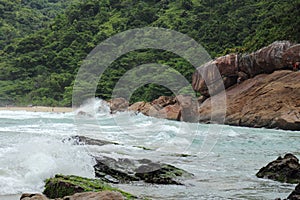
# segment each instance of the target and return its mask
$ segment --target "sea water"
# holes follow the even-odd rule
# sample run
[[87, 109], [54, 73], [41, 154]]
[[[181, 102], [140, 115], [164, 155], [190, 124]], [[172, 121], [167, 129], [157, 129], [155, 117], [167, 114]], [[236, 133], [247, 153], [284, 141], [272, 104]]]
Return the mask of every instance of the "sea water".
[[[76, 175], [90, 178], [94, 177], [93, 165], [95, 164], [93, 157], [99, 155], [105, 155], [112, 158], [149, 159], [158, 162], [168, 163], [193, 173], [193, 177], [185, 181], [183, 186], [171, 185], [154, 185], [142, 183], [124, 184], [113, 185], [134, 194], [154, 199], [274, 199], [278, 197], [286, 198], [296, 185], [280, 183], [270, 180], [260, 179], [255, 176], [258, 170], [269, 162], [286, 153], [292, 153], [300, 158], [300, 132], [248, 128], [217, 125], [194, 124], [147, 117], [141, 114], [127, 112], [110, 115], [107, 105], [100, 100], [95, 100], [71, 113], [50, 113], [19, 111], [0, 111], [0, 199], [18, 199], [18, 196], [7, 196], [30, 192], [35, 193], [43, 191], [44, 180], [57, 174]], [[120, 145], [93, 146], [85, 145], [75, 145], [69, 138], [76, 135], [80, 135], [119, 143]]]

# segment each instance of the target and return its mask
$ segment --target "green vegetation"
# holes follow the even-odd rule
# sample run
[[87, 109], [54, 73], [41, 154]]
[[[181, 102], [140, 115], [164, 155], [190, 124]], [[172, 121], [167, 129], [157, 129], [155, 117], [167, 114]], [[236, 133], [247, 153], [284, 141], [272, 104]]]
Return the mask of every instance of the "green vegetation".
[[[82, 61], [95, 46], [107, 38], [117, 33], [134, 28], [150, 26], [167, 28], [181, 32], [193, 38], [203, 46], [214, 57], [233, 52], [249, 52], [267, 45], [276, 40], [290, 40], [294, 42], [300, 42], [300, 0], [247, 0], [243, 1], [231, 0], [212, 0], [208, 1], [192, 0], [90, 0], [12, 0], [0, 0], [0, 105], [12, 104], [23, 105], [31, 104], [40, 105], [47, 105], [70, 106], [72, 99], [72, 86], [78, 69]], [[141, 50], [126, 54], [117, 60], [106, 70], [99, 83], [96, 96], [109, 100], [116, 81], [129, 70], [142, 64], [151, 63], [158, 63], [167, 65], [175, 69], [185, 76], [190, 81], [194, 69], [187, 61], [171, 53], [158, 50]], [[172, 95], [168, 89], [154, 84], [149, 84], [137, 90], [132, 97], [132, 101], [144, 100], [149, 101], [161, 95]]]
[[72, 195], [76, 193], [85, 192], [96, 192], [108, 190], [109, 191], [115, 191], [119, 192], [127, 199], [136, 199], [136, 197], [128, 193], [123, 191], [116, 188], [111, 187], [111, 186], [99, 179], [90, 179], [72, 175], [70, 176], [60, 175], [56, 175], [55, 177], [47, 179], [45, 182], [46, 182], [45, 188], [43, 192], [47, 197], [52, 198], [62, 198], [66, 196]]

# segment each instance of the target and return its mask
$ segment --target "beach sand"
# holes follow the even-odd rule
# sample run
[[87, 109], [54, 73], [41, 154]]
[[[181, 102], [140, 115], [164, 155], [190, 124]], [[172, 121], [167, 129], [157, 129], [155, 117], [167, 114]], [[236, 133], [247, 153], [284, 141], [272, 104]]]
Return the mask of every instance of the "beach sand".
[[0, 107], [0, 110], [5, 110], [16, 111], [20, 111], [37, 112], [59, 112], [57, 113], [72, 112], [73, 110], [73, 108], [71, 107], [48, 107], [40, 106], [24, 107], [12, 107], [8, 106], [6, 107]]

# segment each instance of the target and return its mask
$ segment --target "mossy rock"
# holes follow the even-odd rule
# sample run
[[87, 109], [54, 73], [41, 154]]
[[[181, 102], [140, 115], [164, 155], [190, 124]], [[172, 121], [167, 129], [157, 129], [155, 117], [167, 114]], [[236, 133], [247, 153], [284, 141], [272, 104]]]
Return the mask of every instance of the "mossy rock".
[[77, 176], [69, 175], [71, 176], [59, 175], [55, 175], [55, 177], [47, 179], [46, 181], [45, 188], [43, 192], [48, 198], [61, 198], [63, 197], [72, 195], [76, 193], [87, 192], [93, 191], [92, 192], [104, 191], [108, 190], [109, 191], [115, 191], [119, 192], [123, 195], [125, 199], [136, 199], [137, 197], [121, 190], [113, 187], [109, 185], [101, 180], [97, 179], [93, 179], [85, 178]]
[[94, 167], [95, 171], [95, 175], [101, 179], [107, 182], [113, 182], [109, 179], [113, 178], [114, 183], [129, 183], [133, 181], [143, 181], [147, 183], [160, 184], [171, 184], [182, 185], [181, 180], [194, 176], [184, 170], [168, 164], [160, 163], [155, 163], [148, 159], [135, 160], [127, 159], [116, 159], [105, 157], [101, 158], [96, 158], [97, 163]]
[[179, 179], [190, 177], [193, 175], [183, 170], [175, 167], [171, 165], [165, 164], [150, 163], [146, 165], [141, 165], [136, 171], [136, 176], [148, 183], [161, 184], [171, 184], [182, 185], [182, 184]]

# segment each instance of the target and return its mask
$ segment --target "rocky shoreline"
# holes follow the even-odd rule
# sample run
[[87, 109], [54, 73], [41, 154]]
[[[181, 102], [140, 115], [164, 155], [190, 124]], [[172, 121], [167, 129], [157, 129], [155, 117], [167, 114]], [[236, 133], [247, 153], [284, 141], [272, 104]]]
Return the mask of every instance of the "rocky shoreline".
[[[131, 105], [125, 99], [121, 98], [112, 99], [109, 103], [112, 113], [128, 110], [141, 113], [148, 116], [188, 122], [213, 123], [224, 123], [228, 125], [263, 128], [271, 128], [287, 130], [300, 130], [300, 71], [293, 69], [293, 65], [297, 67], [300, 60], [300, 44], [293, 44], [288, 41], [277, 41], [268, 46], [250, 54], [241, 55], [235, 54], [226, 55], [215, 60], [207, 63], [197, 69], [193, 76], [193, 89], [202, 94], [197, 100], [190, 96], [180, 95], [173, 97], [162, 96], [150, 102], [137, 102]], [[216, 81], [221, 75], [225, 88], [225, 94], [219, 90], [223, 87], [219, 85], [215, 85]], [[214, 105], [224, 105], [224, 108], [218, 108], [221, 112], [216, 111], [212, 112], [214, 108], [211, 103], [212, 97], [214, 101]], [[218, 118], [218, 115], [222, 115], [223, 111], [225, 119], [220, 122], [212, 121], [212, 119]]]

